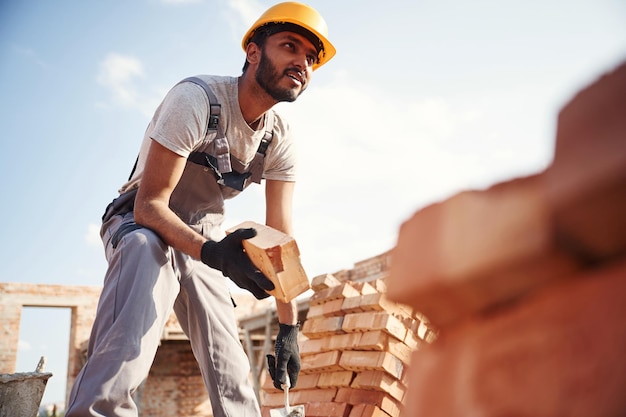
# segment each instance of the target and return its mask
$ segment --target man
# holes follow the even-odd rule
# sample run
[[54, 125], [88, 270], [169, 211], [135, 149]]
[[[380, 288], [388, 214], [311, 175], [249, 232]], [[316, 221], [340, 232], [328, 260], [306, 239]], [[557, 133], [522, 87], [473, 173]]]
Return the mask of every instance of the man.
[[[283, 119], [271, 109], [278, 102], [295, 100], [307, 87], [313, 71], [333, 57], [335, 49], [328, 40], [326, 23], [316, 10], [301, 3], [287, 2], [270, 7], [253, 25], [243, 38], [246, 61], [241, 77], [201, 76], [174, 86], [161, 103], [147, 129], [133, 173], [103, 217], [101, 233], [109, 266], [88, 348], [88, 359], [73, 385], [66, 417], [107, 416], [129, 417], [137, 415], [137, 408], [131, 396], [148, 374], [166, 321], [172, 308], [189, 339], [208, 391], [215, 416], [260, 416], [259, 406], [248, 378], [249, 364], [239, 340], [233, 305], [228, 288], [228, 278], [260, 299], [274, 286], [251, 262], [243, 250], [241, 241], [257, 234], [253, 229], [240, 229], [225, 237], [221, 228], [224, 216], [224, 199], [235, 196], [251, 182], [265, 178], [266, 225], [292, 235], [292, 198], [294, 186], [294, 156], [289, 128]], [[270, 357], [270, 370], [275, 386], [280, 387], [289, 377], [292, 386], [296, 384], [300, 363], [297, 341], [297, 310], [295, 301], [284, 303], [277, 301], [279, 327], [274, 358]]]

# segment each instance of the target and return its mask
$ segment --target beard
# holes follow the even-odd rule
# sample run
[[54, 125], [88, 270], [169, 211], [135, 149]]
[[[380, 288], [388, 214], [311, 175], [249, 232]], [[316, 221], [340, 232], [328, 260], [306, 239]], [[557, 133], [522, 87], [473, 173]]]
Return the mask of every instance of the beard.
[[[271, 60], [262, 49], [260, 63], [255, 75], [256, 81], [273, 99], [279, 102], [294, 102], [300, 94], [306, 89], [306, 84], [303, 84], [299, 90], [295, 88], [283, 88], [278, 85], [282, 77], [286, 76], [284, 72], [281, 74], [271, 61]], [[297, 69], [287, 69], [289, 70], [298, 71]]]

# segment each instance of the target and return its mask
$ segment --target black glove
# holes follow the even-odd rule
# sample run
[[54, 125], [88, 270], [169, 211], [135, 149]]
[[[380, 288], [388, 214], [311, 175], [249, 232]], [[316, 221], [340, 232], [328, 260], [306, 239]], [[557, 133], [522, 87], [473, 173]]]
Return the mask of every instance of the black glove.
[[276, 339], [275, 350], [275, 356], [271, 355], [267, 355], [268, 369], [273, 381], [275, 387], [282, 390], [282, 384], [286, 384], [286, 377], [285, 373], [287, 372], [290, 380], [290, 387], [295, 387], [296, 385], [301, 366], [300, 359], [299, 350], [297, 342], [298, 331], [299, 325], [291, 325], [279, 324], [279, 332]]
[[202, 262], [213, 268], [221, 271], [224, 276], [228, 277], [241, 288], [248, 290], [258, 299], [263, 299], [269, 296], [266, 291], [270, 291], [275, 288], [274, 284], [260, 271], [256, 268], [244, 250], [242, 240], [254, 237], [257, 233], [254, 228], [249, 228], [245, 229], [237, 229], [219, 242], [211, 241], [205, 242], [201, 250], [201, 258]]

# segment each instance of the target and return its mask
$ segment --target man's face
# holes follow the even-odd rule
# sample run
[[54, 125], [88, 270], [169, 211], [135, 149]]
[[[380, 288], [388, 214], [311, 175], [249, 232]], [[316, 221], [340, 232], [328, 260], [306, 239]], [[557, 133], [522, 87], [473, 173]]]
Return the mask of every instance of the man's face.
[[304, 37], [296, 33], [284, 31], [268, 37], [261, 51], [261, 57], [256, 73], [256, 81], [272, 98], [280, 102], [283, 101], [292, 102], [308, 87], [308, 81], [312, 73], [312, 65], [317, 61], [317, 53], [312, 44]]

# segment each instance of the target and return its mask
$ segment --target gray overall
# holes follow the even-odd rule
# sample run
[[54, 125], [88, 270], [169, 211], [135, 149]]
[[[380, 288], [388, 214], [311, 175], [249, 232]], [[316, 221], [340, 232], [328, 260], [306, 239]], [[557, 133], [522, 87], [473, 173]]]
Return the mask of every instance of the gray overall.
[[[258, 417], [262, 415], [249, 379], [249, 362], [240, 342], [228, 280], [218, 271], [167, 245], [153, 232], [134, 223], [132, 208], [136, 189], [119, 196], [106, 210], [101, 231], [108, 267], [88, 347], [88, 360], [78, 375], [70, 395], [67, 417], [103, 416], [136, 417], [139, 411], [131, 396], [147, 376], [159, 345], [165, 324], [173, 308], [184, 331], [191, 341], [191, 347], [208, 391], [214, 415], [218, 417]], [[224, 200], [237, 194], [253, 181], [260, 183], [265, 151], [271, 140], [271, 132], [267, 132], [253, 161], [247, 167], [230, 155], [227, 141], [218, 123], [219, 107], [215, 110], [216, 98], [201, 79], [182, 80], [198, 83], [208, 92], [212, 110], [207, 137], [201, 146], [189, 156], [184, 172], [171, 197], [170, 206], [175, 213], [196, 231], [213, 240], [220, 240], [224, 209]], [[267, 129], [273, 128], [273, 115], [268, 111]]]

